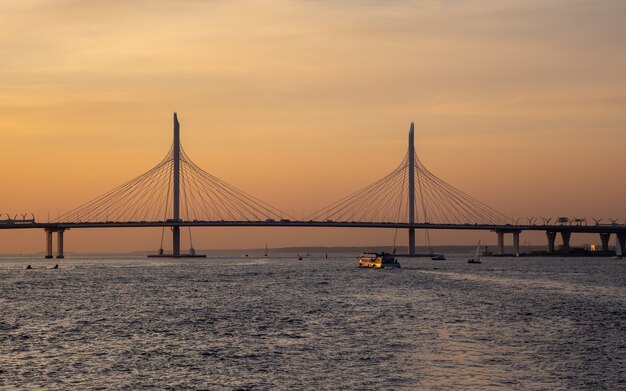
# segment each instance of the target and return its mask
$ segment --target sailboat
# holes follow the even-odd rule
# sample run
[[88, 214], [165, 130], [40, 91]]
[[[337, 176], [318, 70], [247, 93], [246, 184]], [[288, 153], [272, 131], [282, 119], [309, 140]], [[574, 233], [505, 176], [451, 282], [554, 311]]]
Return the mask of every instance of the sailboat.
[[268, 248], [266, 243], [265, 247], [265, 251], [264, 256], [267, 257], [268, 255]]
[[620, 260], [622, 259], [622, 249], [620, 243], [619, 243], [617, 238], [617, 234], [616, 233], [615, 244], [615, 255], [611, 257], [613, 258], [611, 259]]
[[435, 253], [431, 245], [428, 229], [426, 229], [425, 232], [427, 243], [429, 249], [429, 253], [431, 258], [431, 260], [446, 260], [445, 255], [442, 253]]
[[479, 239], [478, 244], [476, 250], [475, 256], [474, 257], [469, 259], [468, 262], [469, 263], [474, 263], [479, 264], [483, 262], [481, 262], [480, 245], [480, 241]]

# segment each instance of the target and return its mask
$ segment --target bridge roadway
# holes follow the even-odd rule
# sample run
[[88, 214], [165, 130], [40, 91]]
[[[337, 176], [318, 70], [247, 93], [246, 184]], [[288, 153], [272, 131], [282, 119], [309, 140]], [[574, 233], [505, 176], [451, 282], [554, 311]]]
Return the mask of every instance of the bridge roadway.
[[405, 223], [381, 222], [356, 222], [283, 220], [277, 221], [271, 219], [264, 221], [197, 221], [177, 221], [173, 220], [161, 221], [93, 222], [59, 222], [45, 223], [10, 221], [0, 222], [0, 229], [44, 229], [47, 235], [47, 245], [46, 258], [52, 258], [52, 233], [57, 232], [57, 258], [63, 258], [63, 234], [65, 230], [95, 228], [138, 228], [163, 227], [288, 227], [353, 228], [402, 229], [460, 230], [473, 231], [491, 231], [497, 233], [498, 238], [497, 253], [504, 254], [504, 234], [513, 234], [513, 253], [518, 253], [520, 248], [519, 239], [521, 231], [545, 231], [548, 242], [548, 252], [555, 253], [555, 243], [557, 234], [561, 235], [563, 243], [562, 250], [568, 253], [570, 248], [569, 242], [572, 233], [599, 234], [602, 244], [602, 251], [609, 251], [609, 241], [611, 233], [617, 235], [619, 245], [623, 250], [626, 245], [626, 225], [609, 224], [587, 225], [508, 225], [463, 224]]
[[567, 232], [578, 233], [611, 233], [626, 232], [626, 225], [609, 224], [591, 225], [516, 225], [454, 224], [417, 223], [369, 222], [310, 221], [285, 220], [279, 221], [268, 220], [264, 221], [227, 221], [223, 220], [215, 221], [169, 221], [139, 221], [117, 222], [77, 222], [23, 223], [0, 223], [0, 229], [44, 229], [56, 231], [83, 228], [135, 228], [158, 227], [312, 227], [363, 228], [422, 229], [445, 230], [477, 230], [510, 233], [525, 231]]

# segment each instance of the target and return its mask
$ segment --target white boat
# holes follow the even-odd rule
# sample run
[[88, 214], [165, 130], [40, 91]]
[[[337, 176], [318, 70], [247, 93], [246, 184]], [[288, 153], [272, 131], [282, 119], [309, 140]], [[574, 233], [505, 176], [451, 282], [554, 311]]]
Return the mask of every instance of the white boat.
[[431, 260], [446, 260], [445, 255], [442, 253], [434, 253], [434, 252], [431, 245], [428, 229], [426, 229], [425, 232], [426, 239], [429, 250], [429, 253], [431, 257]]
[[395, 257], [391, 254], [384, 252], [380, 253], [363, 253], [359, 258], [359, 268], [400, 268], [400, 264]]
[[468, 263], [473, 263], [478, 264], [482, 263], [481, 260], [480, 245], [480, 241], [479, 239], [478, 243], [474, 257], [470, 258], [468, 261]]

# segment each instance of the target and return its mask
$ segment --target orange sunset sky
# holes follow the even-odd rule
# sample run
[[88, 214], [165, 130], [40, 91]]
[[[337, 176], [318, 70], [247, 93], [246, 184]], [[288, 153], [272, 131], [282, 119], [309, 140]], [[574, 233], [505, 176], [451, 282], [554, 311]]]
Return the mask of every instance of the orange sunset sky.
[[[510, 217], [566, 216], [626, 219], [625, 153], [626, 137], [626, 1], [533, 0], [489, 1], [420, 0], [356, 1], [139, 0], [135, 1], [1, 0], [0, 5], [0, 184], [0, 213], [33, 213], [42, 222], [92, 199], [153, 167], [169, 151], [172, 135], [172, 112], [179, 112], [184, 149], [196, 163], [210, 173], [300, 219], [387, 174], [399, 164], [405, 153], [409, 123], [416, 121], [416, 153], [434, 174]], [[329, 245], [392, 245], [394, 231], [334, 229], [206, 229], [194, 230], [195, 248], [234, 248]], [[66, 234], [66, 252], [147, 250], [159, 248], [160, 230], [72, 230]], [[0, 253], [30, 253], [44, 250], [44, 232], [0, 230]], [[434, 243], [495, 243], [495, 233], [432, 233]], [[522, 240], [544, 245], [544, 234], [522, 234]], [[573, 235], [573, 243], [599, 242], [595, 236]], [[406, 244], [406, 233], [399, 233], [399, 244]]]

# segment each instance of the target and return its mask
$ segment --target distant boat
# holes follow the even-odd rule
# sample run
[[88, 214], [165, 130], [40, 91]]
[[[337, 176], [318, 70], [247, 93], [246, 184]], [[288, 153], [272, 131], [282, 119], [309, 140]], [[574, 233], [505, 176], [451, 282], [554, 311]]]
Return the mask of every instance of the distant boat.
[[393, 255], [388, 253], [383, 252], [381, 253], [363, 253], [359, 258], [359, 268], [383, 268], [387, 267], [396, 268], [401, 268], [400, 264], [397, 260]]
[[33, 268], [32, 267], [30, 264], [28, 264], [25, 269], [29, 270]]
[[298, 260], [303, 260], [302, 256], [299, 255], [299, 252], [297, 256], [298, 258]]
[[265, 247], [265, 251], [264, 256], [267, 257], [268, 255], [268, 248], [266, 243]]
[[429, 231], [428, 233], [428, 229], [426, 229], [425, 232], [426, 239], [429, 250], [429, 253], [431, 257], [431, 260], [446, 260], [445, 255], [442, 253], [435, 253], [431, 245]]
[[481, 261], [480, 244], [480, 240], [479, 240], [477, 245], [476, 252], [474, 257], [469, 259], [467, 263], [478, 264], [482, 263]]

